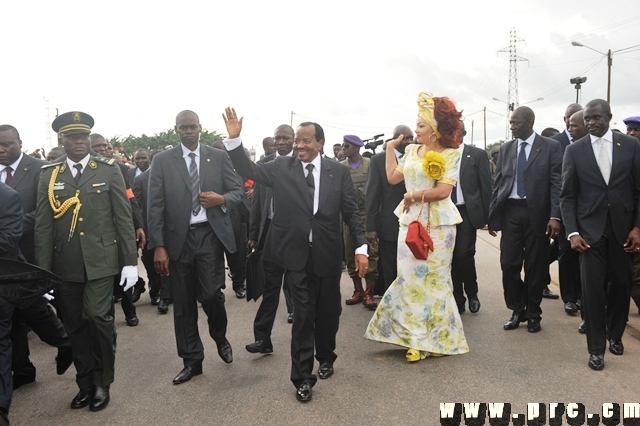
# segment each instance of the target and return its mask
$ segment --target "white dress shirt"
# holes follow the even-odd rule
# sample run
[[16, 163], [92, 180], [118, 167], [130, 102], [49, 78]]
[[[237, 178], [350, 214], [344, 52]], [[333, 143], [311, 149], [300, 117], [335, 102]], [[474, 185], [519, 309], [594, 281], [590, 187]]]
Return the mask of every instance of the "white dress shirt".
[[83, 174], [86, 169], [87, 165], [90, 159], [90, 154], [87, 154], [83, 159], [78, 162], [75, 162], [71, 160], [67, 157], [67, 158], [66, 162], [74, 178], [78, 172], [78, 171], [74, 166], [75, 164], [79, 164], [83, 165], [81, 170]]
[[0, 165], [1, 169], [0, 170], [0, 182], [6, 183], [7, 173], [7, 169], [10, 167], [12, 170], [12, 177], [14, 176], [20, 162], [24, 155], [21, 151], [21, 153], [17, 160], [13, 163], [7, 166], [4, 166]]
[[609, 165], [611, 166], [613, 155], [613, 133], [611, 129], [608, 129], [606, 133], [601, 137], [599, 137], [589, 134], [591, 140], [591, 144], [596, 160], [596, 162], [599, 157], [600, 151], [600, 145], [597, 141], [602, 138], [603, 142], [603, 147], [608, 150], [609, 156]]
[[[188, 171], [190, 166], [191, 161], [191, 157], [188, 156], [191, 152], [195, 153], [195, 162], [197, 167], [198, 173], [199, 178], [200, 176], [200, 143], [198, 142], [197, 148], [193, 151], [190, 150], [181, 143], [181, 146], [184, 160]], [[190, 225], [201, 223], [207, 221], [206, 208], [202, 207], [197, 215], [190, 214]]]
[[532, 145], [534, 141], [536, 136], [534, 131], [526, 140], [518, 139], [517, 140], [518, 143], [516, 155], [516, 167], [514, 171], [514, 181], [513, 185], [512, 190], [509, 196], [510, 199], [526, 199], [526, 197], [522, 198], [517, 194], [517, 164], [523, 142], [527, 142], [527, 145], [525, 147], [525, 151], [526, 159], [528, 160], [531, 151]]

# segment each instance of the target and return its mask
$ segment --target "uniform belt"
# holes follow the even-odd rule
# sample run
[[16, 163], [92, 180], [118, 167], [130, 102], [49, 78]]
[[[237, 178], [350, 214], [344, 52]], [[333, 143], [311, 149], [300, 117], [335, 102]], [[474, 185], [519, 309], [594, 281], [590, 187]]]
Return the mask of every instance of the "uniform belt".
[[201, 222], [192, 224], [189, 225], [189, 229], [195, 229], [203, 227], [208, 225], [209, 224], [208, 221], [203, 221], [205, 222]]
[[527, 207], [527, 200], [525, 199], [515, 199], [509, 198], [508, 200], [507, 198], [507, 203], [511, 204], [511, 205]]

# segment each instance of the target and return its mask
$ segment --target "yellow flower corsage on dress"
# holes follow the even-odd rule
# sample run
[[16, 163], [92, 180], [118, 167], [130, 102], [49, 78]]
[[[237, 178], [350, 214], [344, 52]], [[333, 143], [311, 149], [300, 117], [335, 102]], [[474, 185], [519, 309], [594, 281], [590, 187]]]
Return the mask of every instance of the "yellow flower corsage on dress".
[[445, 159], [443, 155], [439, 152], [433, 151], [429, 151], [425, 153], [422, 164], [422, 167], [427, 176], [432, 179], [437, 181], [441, 179], [445, 172]]

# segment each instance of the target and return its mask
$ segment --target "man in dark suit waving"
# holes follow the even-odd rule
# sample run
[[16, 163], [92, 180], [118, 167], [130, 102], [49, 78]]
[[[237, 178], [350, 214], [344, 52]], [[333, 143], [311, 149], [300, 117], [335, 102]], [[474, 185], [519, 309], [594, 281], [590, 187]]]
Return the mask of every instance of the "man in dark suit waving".
[[580, 253], [580, 269], [582, 289], [582, 307], [586, 324], [587, 344], [590, 355], [588, 366], [595, 370], [603, 369], [607, 335], [609, 340], [609, 350], [615, 355], [622, 355], [624, 349], [621, 339], [625, 328], [629, 310], [632, 267], [632, 253], [640, 251], [640, 145], [637, 139], [614, 132], [608, 127], [612, 116], [608, 103], [600, 99], [589, 101], [584, 110], [584, 121], [589, 134], [568, 147], [565, 152], [563, 167], [561, 202], [562, 214], [571, 247]]
[[229, 137], [224, 141], [236, 170], [244, 178], [249, 178], [272, 188], [274, 200], [276, 207], [265, 244], [263, 259], [285, 268], [285, 279], [289, 280], [294, 309], [291, 350], [292, 363], [291, 380], [297, 389], [296, 397], [300, 401], [309, 401], [312, 396], [311, 388], [316, 383], [316, 376], [312, 374], [315, 341], [316, 357], [320, 363], [318, 374], [322, 379], [332, 376], [337, 333], [341, 309], [340, 296], [340, 283], [342, 255], [340, 249], [340, 216], [349, 227], [354, 239], [356, 269], [363, 277], [368, 267], [366, 238], [360, 218], [353, 185], [348, 168], [319, 156], [325, 140], [322, 127], [316, 123], [302, 123], [297, 129], [294, 142], [295, 157], [279, 157], [270, 162], [256, 165], [245, 156], [240, 136], [243, 119], [238, 119], [235, 110], [228, 108], [223, 116]]
[[[515, 139], [501, 145], [489, 211], [489, 233], [495, 236], [497, 230], [502, 230], [500, 262], [503, 275], [504, 294], [507, 307], [513, 311], [512, 317], [504, 326], [505, 330], [517, 329], [520, 322], [528, 322], [527, 331], [534, 333], [540, 331], [542, 293], [548, 277], [549, 238], [555, 237], [560, 229], [560, 214], [559, 199], [561, 184], [562, 150], [559, 142], [536, 134], [533, 130], [535, 118], [534, 112], [529, 107], [519, 107], [512, 114], [510, 119], [511, 131]], [[525, 279], [520, 278], [524, 263]]]
[[[464, 221], [456, 225], [457, 231], [452, 263], [452, 269], [453, 293], [460, 313], [465, 312], [466, 294], [469, 299], [469, 311], [476, 314], [480, 308], [475, 260], [477, 234], [477, 230], [482, 229], [488, 220], [492, 183], [488, 156], [484, 150], [462, 143], [458, 148], [461, 154], [458, 184], [452, 190], [451, 199], [456, 205]], [[461, 129], [462, 139], [467, 134], [463, 123]]]
[[244, 194], [241, 183], [235, 173], [227, 155], [223, 151], [199, 144], [199, 136], [202, 130], [197, 114], [187, 110], [177, 114], [175, 129], [181, 141], [181, 145], [155, 155], [150, 174], [147, 215], [149, 234], [149, 248], [154, 250], [154, 265], [160, 275], [169, 277], [174, 307], [174, 321], [178, 355], [183, 359], [184, 369], [172, 380], [175, 385], [189, 381], [193, 376], [201, 374], [204, 355], [203, 345], [199, 335], [197, 321], [199, 300], [208, 318], [209, 333], [216, 343], [220, 357], [228, 364], [233, 360], [231, 347], [226, 337], [227, 319], [223, 289], [225, 281], [224, 266], [224, 246], [232, 253], [237, 250], [229, 212], [240, 202]]

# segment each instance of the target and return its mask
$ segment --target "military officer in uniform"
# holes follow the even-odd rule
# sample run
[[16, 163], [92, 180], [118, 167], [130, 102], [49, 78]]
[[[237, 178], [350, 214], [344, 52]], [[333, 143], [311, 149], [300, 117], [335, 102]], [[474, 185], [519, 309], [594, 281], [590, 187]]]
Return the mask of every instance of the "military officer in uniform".
[[82, 112], [68, 112], [57, 117], [52, 124], [67, 155], [66, 159], [45, 166], [39, 183], [35, 227], [35, 251], [37, 264], [61, 277], [63, 282], [59, 290], [59, 299], [65, 327], [72, 341], [74, 363], [77, 371], [76, 380], [80, 390], [71, 403], [72, 408], [90, 407], [90, 411], [100, 411], [110, 402], [109, 387], [114, 379], [115, 354], [114, 350], [115, 330], [112, 312], [112, 295], [113, 277], [121, 272], [121, 283], [127, 291], [138, 280], [136, 244], [130, 204], [125, 189], [124, 179], [114, 160], [91, 156], [89, 152], [89, 134], [94, 122], [92, 117]]
[[[344, 302], [348, 305], [354, 305], [362, 302], [365, 307], [371, 309], [377, 308], [377, 304], [373, 298], [375, 284], [378, 278], [378, 255], [377, 244], [370, 244], [368, 269], [364, 277], [366, 286], [363, 290], [362, 279], [355, 268], [355, 246], [347, 225], [345, 223], [343, 232], [348, 271], [354, 283], [354, 294]], [[360, 215], [362, 222], [366, 223], [366, 212], [365, 201], [367, 180], [369, 169], [370, 159], [362, 156], [360, 150], [364, 143], [357, 135], [344, 135], [342, 149], [345, 159], [340, 163], [349, 167], [356, 195]]]

